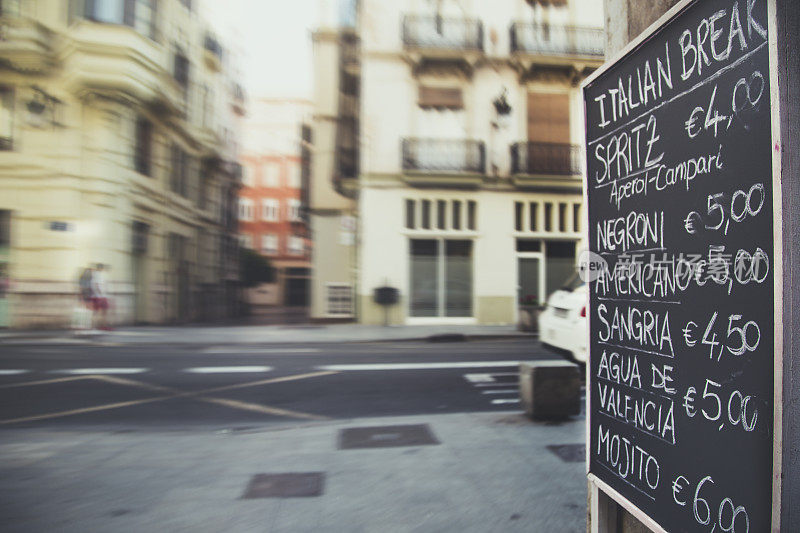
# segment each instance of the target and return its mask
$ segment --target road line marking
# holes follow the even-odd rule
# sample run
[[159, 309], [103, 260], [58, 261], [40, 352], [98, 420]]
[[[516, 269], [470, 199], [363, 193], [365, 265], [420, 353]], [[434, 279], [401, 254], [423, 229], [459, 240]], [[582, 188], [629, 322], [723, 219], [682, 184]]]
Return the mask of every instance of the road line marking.
[[163, 386], [155, 385], [128, 379], [104, 375], [84, 375], [16, 384], [2, 385], [0, 388], [8, 388], [16, 386], [45, 384], [90, 379], [154, 390], [168, 394], [145, 399], [114, 403], [78, 409], [12, 419], [0, 420], [0, 425], [44, 420], [126, 407], [180, 398], [190, 398], [200, 401], [213, 403], [239, 409], [289, 417], [318, 420], [326, 420], [326, 417], [311, 414], [220, 398], [202, 396], [208, 393], [250, 387], [265, 384], [298, 380], [334, 374], [338, 372], [326, 371], [287, 376], [197, 391], [183, 391]]
[[321, 416], [262, 405], [228, 399], [211, 397], [198, 397], [197, 399], [205, 402], [224, 406], [242, 410], [252, 411], [260, 413], [313, 420], [328, 420], [328, 417]]
[[481, 394], [506, 394], [517, 393], [517, 389], [515, 387], [514, 389], [502, 390], [485, 390], [481, 391]]
[[184, 372], [203, 374], [224, 373], [260, 373], [272, 371], [272, 367], [268, 366], [221, 366], [219, 367], [193, 367], [184, 369]]
[[112, 374], [136, 374], [143, 373], [149, 370], [148, 368], [78, 368], [74, 369], [53, 370], [53, 373], [58, 373], [78, 375]]
[[493, 382], [491, 383], [477, 383], [473, 386], [480, 387], [512, 387], [516, 388], [518, 386], [518, 382], [508, 383]]
[[283, 354], [306, 353], [316, 353], [320, 352], [320, 349], [314, 348], [270, 348], [248, 347], [210, 347], [202, 350], [201, 353], [210, 354]]
[[86, 379], [89, 379], [89, 376], [71, 376], [73, 377], [54, 378], [54, 379], [31, 381], [25, 382], [0, 385], [0, 389], [28, 386], [43, 385], [47, 384], [67, 382]]
[[12, 419], [0, 420], [0, 425], [24, 422], [36, 421], [63, 417], [100, 411], [120, 408], [130, 406], [166, 400], [171, 398], [171, 396], [161, 396], [152, 398], [115, 403], [65, 411]]
[[17, 375], [27, 373], [30, 371], [26, 369], [0, 369], [0, 376], [6, 376]]
[[331, 371], [321, 371], [319, 372], [315, 372], [303, 374], [293, 375], [275, 378], [271, 378], [257, 381], [218, 387], [197, 392], [199, 394], [204, 394], [257, 386], [267, 384], [285, 382], [336, 374], [339, 372]]
[[176, 397], [185, 394], [183, 391], [164, 386], [156, 385], [124, 378], [104, 375], [96, 375], [92, 376], [88, 376], [88, 378], [116, 384], [136, 387], [158, 392], [174, 394]]
[[518, 366], [522, 361], [476, 361], [474, 362], [441, 362], [419, 363], [395, 363], [373, 364], [354, 364], [326, 365], [315, 367], [322, 370], [343, 371], [363, 371], [386, 370], [408, 370], [441, 369], [476, 368], [507, 367], [513, 367]]
[[492, 383], [495, 381], [491, 374], [486, 373], [482, 374], [474, 373], [472, 374], [465, 374], [464, 376], [466, 380], [472, 383], [490, 382]]
[[504, 404], [509, 404], [518, 403], [521, 401], [518, 399], [496, 399], [491, 401], [491, 403], [495, 405]]

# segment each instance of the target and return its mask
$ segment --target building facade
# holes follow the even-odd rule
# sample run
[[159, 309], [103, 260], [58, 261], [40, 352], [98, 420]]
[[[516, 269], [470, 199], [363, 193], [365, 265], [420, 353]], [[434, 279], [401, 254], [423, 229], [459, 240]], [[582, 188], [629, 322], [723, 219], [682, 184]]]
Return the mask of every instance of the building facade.
[[[337, 249], [315, 254], [312, 317], [327, 318], [335, 295], [350, 290], [352, 316], [363, 323], [382, 323], [385, 310], [374, 301], [375, 288], [387, 286], [398, 289], [400, 301], [389, 308], [390, 322], [407, 324], [446, 323], [508, 324], [516, 322], [519, 305], [539, 304], [573, 274], [577, 251], [584, 232], [580, 144], [584, 129], [578, 83], [604, 61], [603, 3], [590, 0], [541, 1], [499, 0], [495, 2], [406, 0], [402, 2], [360, 0], [347, 28], [331, 14], [314, 36], [317, 83], [311, 209], [315, 248], [323, 240]], [[323, 270], [329, 262], [337, 265], [336, 273]], [[345, 237], [344, 226], [353, 227], [353, 237]], [[314, 203], [314, 192], [326, 201]], [[348, 154], [350, 138], [355, 156]]]
[[39, 327], [67, 325], [76, 302], [77, 279], [82, 269], [97, 262], [109, 266], [107, 277], [113, 304], [111, 318], [114, 323], [158, 323], [221, 318], [235, 313], [238, 306], [238, 244], [236, 240], [236, 198], [239, 179], [237, 123], [244, 110], [244, 93], [232, 75], [232, 60], [190, 0], [95, 0], [91, 1], [41, 0], [1, 0], [0, 7], [0, 274], [5, 289], [0, 308], [0, 326]]
[[[303, 185], [301, 160], [302, 142], [302, 123], [310, 114], [311, 104], [308, 100], [280, 98], [253, 98], [243, 128], [243, 152], [242, 156], [243, 178], [239, 196], [239, 237], [242, 246], [252, 249], [269, 258], [276, 277], [273, 290], [266, 292], [262, 290], [249, 291], [251, 304], [281, 305], [295, 307], [308, 307], [308, 285], [310, 266], [310, 244], [303, 205]], [[270, 294], [265, 300], [260, 294]]]

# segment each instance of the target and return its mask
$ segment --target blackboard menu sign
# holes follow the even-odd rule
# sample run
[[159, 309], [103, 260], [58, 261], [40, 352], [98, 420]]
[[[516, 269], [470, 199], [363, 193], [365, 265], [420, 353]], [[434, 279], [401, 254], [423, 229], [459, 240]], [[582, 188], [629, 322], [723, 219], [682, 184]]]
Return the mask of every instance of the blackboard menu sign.
[[615, 497], [668, 531], [762, 532], [770, 530], [773, 451], [773, 273], [774, 269], [770, 87], [767, 0], [700, 0], [681, 4], [655, 30], [623, 56], [588, 79], [583, 88], [586, 124], [586, 187], [589, 223], [589, 247], [594, 267], [590, 272], [589, 450], [589, 473]]

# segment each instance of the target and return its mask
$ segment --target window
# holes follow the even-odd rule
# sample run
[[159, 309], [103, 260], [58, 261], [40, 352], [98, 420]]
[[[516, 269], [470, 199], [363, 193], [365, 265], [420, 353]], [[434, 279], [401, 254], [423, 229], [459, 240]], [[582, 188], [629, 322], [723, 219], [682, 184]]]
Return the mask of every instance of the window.
[[541, 252], [541, 241], [537, 240], [529, 239], [517, 239], [516, 244], [516, 252]]
[[289, 166], [289, 181], [288, 186], [294, 188], [301, 188], [300, 170], [300, 166], [292, 162]]
[[529, 205], [529, 221], [530, 227], [529, 225], [531, 231], [538, 231], [538, 203], [532, 201]]
[[184, 55], [182, 51], [178, 50], [175, 54], [174, 59], [174, 69], [173, 74], [175, 79], [185, 92], [188, 90], [189, 82], [189, 72], [190, 64], [188, 58]]
[[414, 317], [472, 317], [472, 240], [411, 239], [410, 244], [411, 300], [410, 305], [410, 314]]
[[514, 221], [514, 227], [516, 231], [522, 231], [523, 227], [523, 223], [522, 222], [523, 218], [523, 214], [524, 204], [521, 202], [515, 202], [514, 208], [515, 210]]
[[437, 218], [437, 225], [438, 229], [446, 229], [446, 202], [443, 200], [437, 200], [437, 211], [438, 209]]
[[239, 213], [238, 218], [242, 221], [253, 221], [253, 200], [246, 198], [240, 198], [239, 201], [239, 207], [238, 205]]
[[13, 121], [14, 93], [12, 89], [7, 87], [0, 87], [0, 150], [11, 150], [13, 147]]
[[467, 229], [474, 231], [477, 229], [476, 220], [476, 214], [477, 206], [475, 201], [468, 201], [467, 206]]
[[581, 204], [573, 204], [573, 232], [581, 232]]
[[300, 211], [301, 203], [299, 199], [288, 199], [288, 217], [290, 221], [296, 222], [301, 221]]
[[546, 294], [550, 294], [563, 286], [568, 279], [576, 273], [576, 243], [573, 241], [547, 241], [545, 244], [545, 254], [546, 258], [545, 267]]
[[0, 0], [0, 16], [4, 15], [9, 16], [20, 16], [20, 0]]
[[326, 286], [326, 311], [328, 315], [335, 316], [351, 316], [353, 313], [353, 296], [352, 285], [341, 283], [328, 283]]
[[187, 177], [189, 170], [189, 154], [184, 151], [179, 145], [173, 143], [171, 153], [171, 173], [170, 184], [171, 190], [185, 197], [187, 196]]
[[274, 234], [266, 234], [262, 236], [261, 249], [262, 253], [269, 254], [274, 254], [278, 252], [278, 236]]
[[143, 35], [151, 38], [155, 38], [155, 27], [156, 13], [155, 0], [86, 0], [84, 10], [85, 18], [99, 22], [124, 25], [130, 26]]
[[421, 209], [421, 218], [422, 216], [421, 225], [422, 229], [431, 229], [431, 220], [430, 216], [431, 206], [431, 200], [422, 200]]
[[91, 0], [86, 2], [86, 17], [99, 22], [119, 24], [124, 24], [125, 6], [125, 0]]
[[566, 232], [567, 220], [567, 204], [563, 203], [559, 203], [558, 208], [558, 218], [559, 232]]
[[297, 236], [290, 236], [288, 242], [288, 253], [295, 255], [302, 255], [305, 250], [304, 242], [302, 238]]
[[239, 240], [240, 246], [244, 247], [245, 248], [252, 249], [253, 247], [253, 241], [252, 236], [246, 234], [242, 234], [240, 235], [239, 236]]
[[149, 176], [151, 175], [152, 132], [152, 123], [145, 118], [141, 117], [136, 122], [134, 161], [135, 170], [139, 173]]
[[247, 187], [253, 187], [255, 182], [254, 173], [254, 169], [249, 165], [243, 165], [242, 184]]
[[278, 200], [274, 199], [262, 199], [262, 221], [275, 222], [279, 221], [279, 204]]
[[545, 203], [545, 207], [544, 216], [545, 217], [544, 224], [544, 229], [547, 233], [552, 231], [552, 219], [553, 203]]
[[406, 211], [405, 215], [406, 221], [406, 228], [411, 229], [415, 229], [415, 201], [410, 199], [405, 200], [406, 207]]
[[264, 182], [261, 184], [266, 187], [280, 187], [280, 167], [279, 163], [274, 162], [270, 162], [265, 165]]
[[461, 202], [456, 200], [452, 202], [452, 229], [457, 230], [461, 230]]

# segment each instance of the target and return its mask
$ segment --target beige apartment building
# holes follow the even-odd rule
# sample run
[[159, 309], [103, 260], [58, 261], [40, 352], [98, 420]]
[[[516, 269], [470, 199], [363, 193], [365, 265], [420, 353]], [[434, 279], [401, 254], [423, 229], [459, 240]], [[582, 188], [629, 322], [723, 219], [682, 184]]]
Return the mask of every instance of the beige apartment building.
[[603, 3], [597, 0], [396, 1], [360, 0], [343, 20], [324, 10], [320, 27], [315, 33], [316, 110], [313, 135], [311, 223], [314, 240], [312, 316], [320, 319], [346, 315], [364, 323], [382, 323], [385, 309], [375, 303], [375, 288], [396, 288], [399, 301], [388, 309], [391, 324], [507, 324], [517, 322], [520, 305], [539, 305], [574, 272], [578, 247], [584, 233], [580, 144], [584, 129], [578, 82], [604, 62]]
[[220, 318], [236, 312], [238, 293], [238, 256], [235, 206], [239, 179], [237, 123], [244, 110], [244, 93], [232, 75], [232, 58], [191, 0], [0, 0], [0, 276], [6, 289], [0, 299], [0, 327], [55, 327], [67, 325], [76, 302], [78, 273], [89, 264], [102, 263], [110, 267], [107, 277], [113, 302], [112, 319], [115, 323], [159, 323]]

